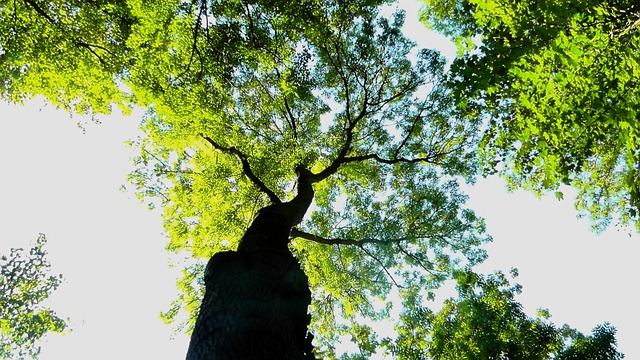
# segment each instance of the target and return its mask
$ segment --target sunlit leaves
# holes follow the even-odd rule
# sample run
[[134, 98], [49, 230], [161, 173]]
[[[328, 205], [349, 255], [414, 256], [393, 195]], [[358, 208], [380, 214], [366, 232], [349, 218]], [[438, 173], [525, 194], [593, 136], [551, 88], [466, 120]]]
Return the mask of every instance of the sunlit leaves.
[[513, 297], [520, 292], [519, 285], [510, 286], [504, 274], [498, 273], [485, 277], [468, 272], [462, 272], [457, 275], [459, 300], [446, 300], [444, 306], [429, 322], [431, 325], [429, 353], [434, 359], [548, 359], [549, 355], [562, 347], [562, 342], [557, 329], [543, 318], [532, 319], [525, 315], [520, 304]]
[[128, 50], [122, 46], [136, 20], [124, 1], [103, 1], [87, 3], [82, 1], [45, 2], [35, 1], [9, 1], [0, 8], [0, 56], [0, 64], [4, 70], [0, 76], [0, 96], [13, 101], [19, 101], [39, 95], [45, 96], [47, 100], [72, 112], [85, 113], [110, 113], [112, 105], [116, 104], [126, 111], [126, 96], [119, 87], [118, 78], [128, 60]]
[[42, 302], [59, 286], [62, 279], [61, 275], [55, 276], [49, 274], [50, 265], [46, 258], [47, 252], [43, 249], [46, 242], [45, 236], [41, 234], [32, 248], [27, 253], [21, 248], [13, 248], [8, 256], [4, 255], [0, 257], [0, 358], [23, 359], [28, 356], [35, 357], [40, 353], [40, 348], [36, 342], [49, 332], [62, 332], [67, 326], [66, 322], [52, 310], [43, 306]]
[[480, 115], [490, 121], [481, 147], [482, 159], [487, 171], [499, 170], [513, 186], [521, 186], [537, 192], [554, 191], [562, 184], [570, 184], [577, 188], [579, 193], [576, 205], [583, 215], [591, 216], [595, 230], [601, 230], [614, 219], [624, 224], [638, 221], [638, 121], [638, 83], [640, 72], [640, 60], [636, 50], [640, 41], [637, 18], [638, 6], [633, 0], [606, 4], [595, 1], [555, 2], [512, 2], [499, 0], [426, 1], [428, 8], [423, 17], [434, 26], [449, 33], [475, 40], [478, 45], [475, 49], [466, 49], [452, 67], [455, 77], [456, 93], [460, 106], [472, 116]]
[[[98, 57], [68, 51], [63, 60], [85, 66], [77, 77], [56, 69], [46, 58], [19, 56], [20, 64], [28, 64], [39, 78], [53, 73], [64, 78], [57, 87], [55, 79], [44, 84], [40, 93], [48, 95], [70, 88], [65, 81], [77, 81], [78, 90], [64, 101], [85, 101], [87, 110], [106, 111], [111, 103], [129, 102], [147, 109], [141, 127], [145, 135], [130, 142], [139, 152], [129, 179], [137, 187], [140, 198], [162, 208], [169, 251], [193, 257], [179, 283], [181, 294], [162, 317], [169, 322], [182, 317], [181, 309], [192, 312], [201, 292], [197, 281], [202, 261], [217, 251], [233, 249], [258, 210], [272, 202], [291, 200], [296, 194], [297, 168], [309, 170], [314, 177], [315, 200], [298, 229], [312, 235], [291, 239], [291, 249], [303, 264], [313, 291], [314, 332], [321, 351], [331, 355], [336, 337], [350, 333], [365, 354], [379, 346], [366, 321], [388, 318], [390, 310], [372, 303], [388, 301], [392, 289], [420, 288], [429, 293], [456, 269], [485, 259], [478, 245], [489, 240], [482, 221], [462, 206], [467, 199], [458, 189], [459, 181], [472, 179], [476, 170], [473, 149], [476, 144], [479, 122], [463, 119], [453, 105], [450, 91], [442, 86], [446, 61], [435, 51], [417, 49], [402, 33], [404, 13], [384, 14], [378, 8], [389, 1], [368, 0], [346, 1], [147, 1], [131, 0], [113, 3], [93, 3], [85, 9], [74, 2], [60, 2], [74, 11], [64, 10], [82, 30], [80, 34], [109, 50], [110, 66], [103, 65]], [[72, 47], [74, 32], [56, 33], [57, 24], [47, 25], [46, 17], [41, 28], [55, 35], [62, 45]], [[27, 94], [28, 87], [12, 84], [7, 94]], [[38, 12], [25, 6], [20, 11], [38, 20]], [[57, 3], [41, 9], [58, 16]], [[53, 40], [49, 39], [42, 53], [52, 52]], [[30, 75], [18, 76], [24, 82]]]

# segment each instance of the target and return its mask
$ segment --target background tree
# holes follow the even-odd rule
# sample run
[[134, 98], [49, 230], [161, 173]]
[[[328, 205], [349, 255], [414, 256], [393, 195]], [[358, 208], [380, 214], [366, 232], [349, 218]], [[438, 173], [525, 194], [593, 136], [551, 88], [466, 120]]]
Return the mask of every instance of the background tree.
[[594, 327], [592, 336], [586, 336], [571, 329], [566, 330], [571, 338], [570, 345], [559, 353], [556, 358], [558, 360], [574, 360], [583, 359], [606, 360], [618, 360], [624, 358], [624, 354], [618, 351], [616, 347], [617, 342], [615, 337], [616, 329], [607, 323]]
[[[438, 360], [499, 359], [541, 359], [589, 359], [616, 360], [625, 357], [616, 349], [615, 328], [606, 323], [595, 327], [591, 336], [587, 336], [566, 325], [558, 327], [549, 321], [550, 315], [547, 310], [539, 310], [537, 316], [533, 318], [526, 315], [516, 297], [521, 291], [521, 286], [510, 284], [504, 273], [496, 272], [488, 276], [479, 275], [468, 269], [454, 274], [457, 285], [458, 297], [445, 300], [442, 309], [436, 312], [424, 307], [415, 306], [401, 315], [401, 324], [397, 329], [399, 335], [396, 341], [389, 339], [383, 342], [396, 359], [434, 359]], [[514, 268], [511, 273], [514, 278], [518, 275]]]
[[61, 275], [53, 276], [49, 274], [50, 264], [46, 258], [47, 252], [43, 249], [47, 238], [41, 233], [27, 255], [22, 248], [12, 248], [8, 256], [2, 255], [0, 259], [0, 357], [4, 359], [23, 359], [29, 357], [36, 358], [40, 352], [40, 347], [36, 342], [49, 332], [63, 332], [67, 326], [66, 321], [57, 316], [54, 311], [41, 305], [59, 285], [62, 279]]
[[561, 199], [560, 184], [571, 184], [578, 192], [576, 206], [580, 214], [591, 216], [595, 230], [603, 230], [613, 219], [623, 224], [638, 223], [640, 197], [638, 123], [638, 82], [640, 74], [640, 57], [636, 50], [640, 44], [640, 8], [636, 1], [584, 1], [554, 2], [486, 0], [453, 0], [439, 1], [425, 0], [426, 8], [423, 13], [425, 23], [455, 38], [460, 47], [460, 56], [452, 65], [454, 93], [459, 107], [467, 112], [470, 117], [480, 116], [489, 120], [481, 145], [482, 162], [488, 172], [500, 171], [511, 187], [520, 186], [537, 192], [552, 191]]
[[[463, 206], [466, 197], [458, 191], [458, 182], [474, 177], [473, 152], [477, 123], [460, 120], [451, 104], [449, 94], [439, 85], [443, 78], [444, 62], [434, 50], [417, 50], [402, 34], [403, 13], [380, 12], [382, 1], [309, 1], [297, 2], [242, 1], [127, 1], [90, 2], [10, 2], [2, 10], [4, 33], [2, 61], [9, 65], [14, 75], [3, 78], [4, 96], [16, 99], [42, 94], [50, 100], [73, 111], [109, 112], [112, 104], [138, 105], [149, 109], [142, 126], [147, 136], [131, 143], [140, 149], [132, 179], [143, 197], [155, 197], [163, 209], [170, 250], [200, 259], [234, 248], [257, 211], [271, 204], [286, 204], [298, 194], [295, 184], [312, 186], [313, 194], [308, 213], [306, 207], [298, 212], [300, 225], [291, 230], [290, 249], [301, 262], [313, 293], [314, 331], [325, 357], [332, 356], [334, 343], [341, 334], [363, 334], [355, 339], [367, 355], [375, 351], [377, 344], [368, 322], [389, 317], [389, 307], [375, 305], [373, 298], [384, 302], [393, 287], [419, 289], [427, 296], [457, 267], [482, 261], [485, 255], [477, 246], [488, 239], [483, 222]], [[194, 315], [202, 295], [202, 259], [189, 264], [180, 283], [182, 293], [164, 317], [169, 320], [180, 318], [180, 308]], [[25, 29], [38, 29], [43, 38], [36, 45], [23, 35]], [[59, 81], [43, 81], [54, 76], [65, 77]], [[338, 315], [347, 321], [335, 321]]]

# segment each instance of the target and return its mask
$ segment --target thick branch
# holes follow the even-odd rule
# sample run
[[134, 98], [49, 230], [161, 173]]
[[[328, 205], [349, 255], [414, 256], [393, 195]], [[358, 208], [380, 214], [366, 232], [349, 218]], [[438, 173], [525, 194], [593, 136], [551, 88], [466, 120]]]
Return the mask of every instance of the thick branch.
[[295, 117], [293, 114], [287, 99], [285, 95], [284, 97], [284, 102], [285, 108], [289, 118], [288, 122], [293, 132], [294, 137], [297, 141], [298, 137]]
[[217, 143], [209, 137], [202, 134], [199, 135], [204, 139], [217, 150], [237, 157], [241, 161], [242, 165], [243, 172], [251, 182], [259, 188], [259, 190], [266, 194], [273, 204], [278, 204], [282, 203], [278, 196], [270, 189], [255, 175], [251, 169], [246, 155], [234, 147], [225, 147]]
[[[314, 174], [311, 180], [313, 182], [319, 182], [336, 173], [350, 149], [353, 141], [353, 131], [355, 127], [367, 114], [367, 98], [363, 101], [363, 105], [358, 115], [354, 118], [352, 118], [351, 111], [351, 103], [348, 76], [344, 72], [341, 64], [337, 63], [340, 59], [334, 59], [327, 45], [324, 49], [330, 62], [340, 77], [345, 93], [345, 107], [347, 125], [345, 129], [346, 140], [337, 156], [330, 165], [318, 174]], [[336, 46], [336, 52], [339, 51], [338, 46]]]
[[290, 236], [293, 238], [297, 237], [316, 242], [317, 243], [329, 245], [353, 245], [361, 247], [365, 244], [369, 244], [388, 245], [394, 243], [398, 243], [409, 240], [409, 237], [403, 237], [391, 239], [382, 239], [366, 238], [358, 240], [348, 239], [335, 238], [329, 239], [313, 234], [305, 232], [294, 227], [291, 231]]
[[291, 227], [298, 225], [302, 220], [312, 202], [314, 196], [314, 192], [311, 180], [312, 173], [301, 165], [296, 167], [296, 172], [298, 175], [297, 194], [294, 198], [287, 202], [276, 206], [281, 208], [282, 213], [288, 220]]
[[313, 183], [321, 181], [336, 173], [341, 165], [344, 163], [344, 160], [349, 150], [350, 150], [353, 139], [353, 129], [357, 122], [352, 122], [346, 130], [346, 139], [339, 153], [332, 163], [326, 168], [318, 174], [313, 174], [311, 180]]
[[387, 159], [383, 158], [376, 154], [367, 154], [365, 155], [347, 157], [343, 158], [342, 163], [347, 163], [364, 161], [369, 160], [374, 160], [378, 162], [386, 164], [409, 163], [417, 163], [421, 162], [430, 163], [434, 162], [434, 158], [429, 156], [425, 157], [412, 158], [398, 157], [391, 159]]
[[346, 135], [345, 142], [337, 156], [330, 165], [318, 174], [314, 174], [311, 178], [311, 182], [315, 183], [323, 180], [336, 173], [341, 165], [350, 161], [344, 161], [348, 159], [347, 155], [351, 147], [353, 140], [353, 135], [354, 129], [359, 122], [367, 115], [366, 97], [360, 112], [355, 119], [349, 121], [349, 126], [345, 129]]

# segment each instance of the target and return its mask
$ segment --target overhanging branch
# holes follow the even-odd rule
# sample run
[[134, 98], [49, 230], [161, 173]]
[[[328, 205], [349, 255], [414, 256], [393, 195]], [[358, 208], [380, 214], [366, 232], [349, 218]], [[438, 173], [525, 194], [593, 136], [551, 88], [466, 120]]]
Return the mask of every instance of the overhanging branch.
[[373, 160], [383, 164], [393, 165], [399, 163], [428, 163], [437, 164], [437, 158], [442, 155], [446, 155], [446, 153], [439, 153], [433, 156], [420, 157], [414, 158], [397, 157], [390, 159], [383, 158], [377, 154], [370, 154], [355, 156], [346, 156], [347, 149], [346, 145], [343, 150], [330, 165], [318, 174], [313, 174], [311, 178], [313, 183], [321, 181], [336, 173], [341, 165], [349, 163]]
[[300, 238], [316, 242], [317, 243], [329, 245], [353, 245], [361, 247], [365, 244], [390, 245], [394, 243], [398, 243], [409, 240], [409, 237], [404, 237], [389, 239], [383, 239], [365, 238], [357, 240], [350, 239], [334, 238], [326, 238], [313, 234], [305, 232], [296, 228], [292, 228], [290, 235], [293, 238], [297, 237]]
[[385, 264], [376, 256], [364, 247], [360, 247], [361, 252], [362, 251], [377, 262], [382, 268], [386, 274], [397, 288], [404, 288], [404, 286], [400, 285], [395, 279]]
[[204, 135], [205, 134], [200, 134], [201, 137], [208, 142], [211, 146], [220, 151], [237, 157], [241, 161], [243, 172], [252, 183], [257, 186], [259, 190], [266, 194], [268, 196], [272, 203], [277, 204], [283, 203], [282, 202], [279, 197], [260, 180], [252, 171], [246, 155], [233, 146], [229, 147], [225, 147], [219, 144], [209, 137]]
[[425, 157], [411, 158], [398, 157], [391, 159], [387, 159], [383, 158], [376, 154], [366, 154], [366, 155], [347, 157], [343, 158], [343, 163], [357, 162], [362, 161], [370, 160], [374, 160], [381, 163], [390, 165], [400, 163], [417, 163], [421, 162], [428, 163], [435, 163], [435, 157], [431, 157], [429, 156]]

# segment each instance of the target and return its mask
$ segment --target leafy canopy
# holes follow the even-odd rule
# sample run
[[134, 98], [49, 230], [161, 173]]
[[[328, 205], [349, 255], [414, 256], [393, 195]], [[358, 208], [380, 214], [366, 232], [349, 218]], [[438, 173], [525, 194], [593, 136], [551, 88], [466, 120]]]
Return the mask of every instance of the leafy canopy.
[[58, 317], [54, 311], [45, 307], [41, 304], [61, 284], [62, 276], [49, 275], [50, 264], [46, 258], [47, 252], [43, 249], [47, 238], [41, 233], [27, 255], [23, 248], [12, 248], [8, 256], [4, 255], [0, 256], [0, 358], [7, 359], [23, 359], [27, 357], [36, 358], [40, 352], [40, 347], [36, 342], [49, 332], [63, 332], [67, 326], [66, 321]]
[[640, 162], [638, 113], [639, 105], [640, 56], [636, 50], [640, 45], [640, 7], [636, 1], [557, 1], [451, 0], [441, 1], [423, 0], [426, 5], [423, 15], [424, 22], [458, 39], [460, 56], [452, 66], [454, 91], [459, 107], [467, 112], [469, 117], [483, 117], [489, 120], [481, 145], [481, 157], [487, 172], [498, 171], [506, 177], [512, 187], [521, 186], [537, 192], [556, 191], [557, 198], [563, 198], [558, 186], [568, 183], [578, 190], [576, 206], [580, 213], [591, 217], [595, 230], [602, 230], [613, 220], [626, 224], [639, 224], [640, 180], [638, 169]]
[[[114, 103], [122, 107], [141, 106], [148, 110], [141, 126], [146, 136], [130, 142], [141, 151], [130, 178], [143, 198], [162, 208], [170, 251], [192, 257], [179, 284], [182, 293], [163, 316], [168, 321], [184, 319], [181, 314], [194, 314], [200, 302], [203, 260], [216, 252], [234, 248], [257, 210], [269, 204], [294, 198], [300, 174], [307, 174], [315, 190], [314, 202], [299, 227], [292, 230], [291, 249], [303, 265], [313, 292], [313, 327], [324, 357], [333, 357], [337, 337], [350, 334], [366, 358], [383, 345], [371, 332], [370, 321], [389, 318], [390, 306], [379, 306], [396, 287], [406, 307], [414, 306], [407, 298], [428, 297], [456, 268], [481, 262], [486, 255], [478, 246], [488, 240], [483, 221], [462, 206], [467, 197], [458, 190], [459, 181], [472, 179], [475, 172], [473, 151], [479, 122], [463, 119], [452, 104], [451, 95], [443, 86], [444, 61], [434, 50], [418, 49], [400, 32], [405, 15], [379, 0], [238, 1], [56, 1], [47, 3], [34, 1], [10, 2], [2, 10], [2, 62], [15, 70], [2, 80], [2, 96], [16, 100], [40, 94], [68, 109], [80, 112], [108, 113]], [[33, 39], [18, 30], [29, 27], [39, 30]]]
[[[496, 272], [488, 276], [479, 275], [468, 269], [464, 269], [453, 274], [457, 284], [458, 297], [445, 300], [442, 308], [437, 313], [425, 307], [415, 306], [401, 314], [401, 324], [397, 329], [400, 335], [396, 340], [386, 339], [395, 359], [481, 360], [492, 359], [537, 359], [541, 360], [554, 359], [559, 360], [582, 359], [618, 360], [623, 358], [623, 354], [617, 350], [615, 337], [616, 329], [607, 323], [594, 327], [592, 336], [587, 336], [566, 325], [558, 327], [549, 321], [550, 315], [547, 310], [541, 309], [534, 318], [526, 315], [516, 297], [522, 290], [519, 284], [511, 285], [506, 275], [501, 272]], [[511, 274], [515, 279], [517, 275], [517, 269], [512, 269]]]

